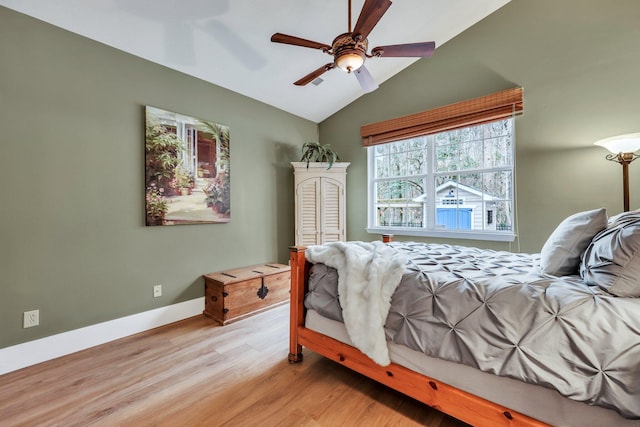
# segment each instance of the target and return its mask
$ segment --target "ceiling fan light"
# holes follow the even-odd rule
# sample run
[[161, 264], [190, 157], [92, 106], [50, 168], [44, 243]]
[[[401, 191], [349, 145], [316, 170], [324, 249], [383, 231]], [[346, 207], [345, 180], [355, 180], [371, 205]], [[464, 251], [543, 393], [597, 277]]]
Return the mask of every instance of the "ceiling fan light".
[[354, 49], [343, 53], [335, 59], [336, 65], [341, 69], [349, 73], [352, 71], [358, 70], [364, 63], [364, 55], [358, 50]]

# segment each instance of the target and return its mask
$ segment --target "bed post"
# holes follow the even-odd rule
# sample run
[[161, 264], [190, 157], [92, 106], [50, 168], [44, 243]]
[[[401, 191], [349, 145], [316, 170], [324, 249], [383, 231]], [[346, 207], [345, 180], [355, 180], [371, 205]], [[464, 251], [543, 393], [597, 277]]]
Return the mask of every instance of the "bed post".
[[393, 241], [394, 234], [382, 234], [382, 239], [383, 243], [388, 243]]
[[302, 362], [303, 357], [302, 352], [302, 348], [298, 341], [298, 327], [304, 326], [304, 306], [305, 284], [308, 274], [308, 267], [305, 256], [306, 247], [302, 246], [292, 246], [289, 248], [290, 254], [291, 280], [290, 299], [290, 343], [288, 359], [290, 363]]

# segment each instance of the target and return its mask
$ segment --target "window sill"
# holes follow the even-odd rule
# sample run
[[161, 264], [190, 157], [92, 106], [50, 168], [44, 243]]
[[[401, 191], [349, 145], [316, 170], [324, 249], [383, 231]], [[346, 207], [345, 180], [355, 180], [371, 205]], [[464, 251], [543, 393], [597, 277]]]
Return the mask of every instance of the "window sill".
[[458, 239], [479, 240], [490, 241], [513, 242], [517, 236], [512, 232], [493, 232], [471, 231], [435, 230], [429, 230], [412, 228], [394, 227], [372, 227], [365, 230], [371, 234], [387, 234], [403, 236], [431, 237], [453, 239]]

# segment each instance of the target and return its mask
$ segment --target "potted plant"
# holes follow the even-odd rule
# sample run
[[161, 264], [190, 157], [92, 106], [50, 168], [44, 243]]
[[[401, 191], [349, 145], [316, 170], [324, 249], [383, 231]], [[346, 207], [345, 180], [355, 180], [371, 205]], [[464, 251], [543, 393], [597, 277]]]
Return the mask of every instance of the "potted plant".
[[164, 221], [166, 213], [168, 209], [168, 203], [163, 194], [164, 190], [163, 188], [158, 188], [155, 183], [153, 183], [146, 188], [146, 195], [145, 199], [146, 203], [146, 225], [162, 225]]
[[301, 162], [306, 162], [308, 168], [310, 162], [319, 162], [328, 163], [328, 167], [327, 170], [330, 169], [333, 163], [340, 160], [338, 154], [331, 148], [330, 144], [321, 145], [315, 142], [305, 142], [302, 147], [302, 155]]
[[209, 186], [205, 190], [206, 197], [205, 201], [208, 207], [211, 207], [213, 212], [217, 213], [223, 216], [228, 217], [230, 213], [230, 182], [227, 178], [224, 173], [219, 173]]
[[191, 194], [191, 190], [194, 186], [195, 180], [193, 174], [186, 171], [179, 167], [177, 167], [174, 172], [174, 175], [169, 185], [179, 193], [184, 196]]

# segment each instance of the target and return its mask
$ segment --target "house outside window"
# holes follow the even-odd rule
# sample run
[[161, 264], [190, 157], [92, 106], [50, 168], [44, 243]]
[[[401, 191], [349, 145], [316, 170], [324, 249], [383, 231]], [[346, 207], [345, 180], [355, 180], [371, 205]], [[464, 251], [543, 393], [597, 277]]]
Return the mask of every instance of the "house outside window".
[[368, 231], [372, 233], [508, 241], [514, 240], [514, 118], [510, 117], [505, 119], [424, 136], [420, 136], [368, 147], [368, 180], [369, 184]]

